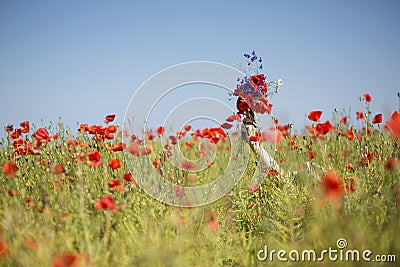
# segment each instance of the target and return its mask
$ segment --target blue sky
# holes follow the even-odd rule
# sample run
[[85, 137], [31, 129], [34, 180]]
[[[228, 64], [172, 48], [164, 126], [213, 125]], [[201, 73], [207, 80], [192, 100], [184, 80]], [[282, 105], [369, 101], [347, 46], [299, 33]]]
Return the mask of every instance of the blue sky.
[[265, 72], [269, 80], [282, 78], [285, 82], [282, 92], [270, 100], [274, 105], [273, 113], [283, 123], [292, 123], [299, 129], [307, 122], [306, 116], [311, 109], [324, 110], [322, 120], [330, 119], [334, 108], [350, 110], [352, 117], [361, 107], [358, 98], [364, 93], [370, 93], [373, 99], [371, 106], [373, 113], [383, 113], [385, 118], [399, 106], [397, 94], [400, 89], [400, 15], [400, 1], [377, 1], [157, 1], [36, 1], [17, 1], [0, 1], [0, 125], [17, 124], [27, 119], [39, 126], [47, 126], [50, 121], [57, 122], [59, 118], [72, 129], [76, 129], [76, 123], [101, 124], [106, 114], [116, 113], [116, 123], [122, 123], [124, 114], [130, 99], [138, 87], [152, 75], [170, 66], [184, 62], [201, 60], [218, 62], [232, 66], [233, 60], [242, 60], [242, 54], [254, 50], [264, 59]]

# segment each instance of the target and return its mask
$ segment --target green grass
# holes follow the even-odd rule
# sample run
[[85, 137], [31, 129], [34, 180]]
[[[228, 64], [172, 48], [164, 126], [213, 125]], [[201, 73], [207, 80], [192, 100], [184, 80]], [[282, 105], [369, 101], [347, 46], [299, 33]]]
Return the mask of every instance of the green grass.
[[[289, 144], [292, 136], [285, 138], [278, 145], [274, 157], [278, 162], [282, 157], [287, 159], [280, 165], [286, 172], [285, 176], [267, 176], [259, 191], [252, 193], [247, 189], [255, 168], [255, 158], [251, 160], [244, 175], [238, 185], [229, 193], [215, 203], [198, 208], [182, 208], [169, 206], [154, 200], [132, 182], [123, 181], [122, 175], [129, 172], [124, 163], [120, 169], [114, 170], [107, 166], [110, 159], [118, 158], [123, 163], [124, 157], [123, 152], [113, 152], [107, 145], [120, 142], [120, 137], [102, 142], [92, 141], [86, 133], [74, 135], [84, 146], [69, 147], [67, 141], [73, 136], [62, 127], [50, 130], [59, 135], [59, 139], [50, 141], [42, 150], [40, 155], [13, 155], [12, 139], [3, 138], [0, 153], [0, 165], [13, 158], [19, 170], [13, 178], [6, 178], [4, 173], [0, 171], [0, 237], [7, 248], [7, 256], [0, 256], [0, 266], [51, 266], [57, 257], [65, 253], [72, 253], [81, 258], [79, 263], [89, 266], [257, 266], [283, 265], [327, 266], [333, 263], [327, 259], [321, 262], [280, 263], [275, 257], [273, 262], [262, 262], [257, 259], [257, 252], [266, 245], [271, 249], [288, 251], [310, 249], [321, 250], [336, 247], [336, 240], [344, 237], [348, 243], [348, 249], [373, 250], [373, 256], [380, 254], [394, 254], [400, 261], [400, 177], [399, 168], [385, 169], [385, 163], [391, 157], [400, 157], [398, 145], [393, 138], [380, 131], [369, 134], [362, 132], [362, 140], [348, 140], [346, 136], [333, 133], [323, 138], [313, 138], [307, 135], [292, 137], [298, 148], [294, 148]], [[342, 178], [345, 185], [352, 181], [349, 177], [355, 177], [355, 192], [348, 192], [338, 201], [326, 200], [319, 181], [300, 168], [308, 159], [310, 149], [316, 153], [313, 161], [327, 169], [334, 169]], [[219, 175], [223, 170], [229, 159], [226, 155], [227, 150], [221, 150], [213, 165], [203, 173], [198, 174], [198, 184], [203, 184]], [[77, 161], [76, 157], [86, 155], [88, 151], [99, 151], [103, 162], [99, 167], [88, 166], [86, 162]], [[107, 195], [113, 195], [116, 206], [115, 211], [96, 209], [96, 201]], [[188, 173], [175, 171], [171, 181], [180, 181], [187, 186]], [[375, 155], [366, 167], [359, 164], [366, 151]], [[119, 179], [125, 190], [110, 189], [107, 185], [114, 179]], [[218, 229], [209, 228], [210, 212], [217, 214]], [[66, 173], [53, 174], [50, 167], [56, 164], [63, 164]], [[336, 262], [337, 266], [365, 266], [365, 262]], [[163, 161], [164, 172], [174, 170], [167, 162]], [[195, 156], [196, 148], [185, 152], [189, 158]], [[355, 166], [354, 170], [345, 169], [349, 162]], [[19, 191], [11, 197], [8, 190]], [[26, 201], [31, 195], [32, 200], [28, 206]], [[22, 138], [33, 139], [28, 133]], [[160, 157], [156, 151], [150, 157]]]

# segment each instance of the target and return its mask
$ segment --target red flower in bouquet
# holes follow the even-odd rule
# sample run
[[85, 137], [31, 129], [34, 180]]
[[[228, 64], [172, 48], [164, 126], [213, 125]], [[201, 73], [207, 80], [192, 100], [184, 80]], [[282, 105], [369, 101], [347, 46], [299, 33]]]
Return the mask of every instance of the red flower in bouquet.
[[268, 85], [265, 81], [265, 77], [264, 74], [259, 74], [243, 80], [241, 84], [234, 92], [235, 95], [239, 96], [237, 107], [240, 113], [242, 113], [250, 108], [256, 113], [262, 114], [266, 113], [270, 114], [272, 110], [272, 104], [267, 100], [268, 94]]
[[[268, 97], [275, 93], [277, 93], [280, 85], [283, 83], [280, 79], [278, 81], [266, 82], [265, 74], [259, 72], [262, 68], [262, 58], [256, 55], [255, 51], [251, 51], [253, 52], [249, 54], [244, 54], [244, 56], [247, 60], [247, 66], [246, 73], [252, 72], [256, 75], [248, 75], [242, 80], [239, 79], [240, 82], [237, 87], [233, 94], [234, 95], [239, 97], [237, 101], [237, 107], [239, 111], [238, 114], [243, 114], [250, 109], [253, 113], [263, 114], [265, 113], [270, 114], [272, 110], [273, 105], [269, 102]], [[271, 93], [270, 87], [275, 88]]]

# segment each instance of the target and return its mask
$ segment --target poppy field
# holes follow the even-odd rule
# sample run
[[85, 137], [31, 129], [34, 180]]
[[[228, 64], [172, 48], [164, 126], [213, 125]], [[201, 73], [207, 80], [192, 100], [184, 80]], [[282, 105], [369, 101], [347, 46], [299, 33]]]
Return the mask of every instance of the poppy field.
[[[314, 249], [318, 251], [336, 246], [338, 238], [346, 238], [349, 248], [372, 251], [374, 255], [393, 255], [399, 258], [400, 205], [400, 114], [396, 111], [386, 118], [371, 111], [372, 97], [367, 93], [359, 98], [364, 108], [354, 114], [342, 114], [336, 111], [322, 122], [325, 112], [314, 110], [308, 114], [309, 123], [301, 134], [294, 133], [290, 124], [280, 124], [276, 118], [274, 132], [261, 132], [249, 138], [264, 145], [273, 143], [276, 149], [274, 157], [285, 173], [280, 173], [272, 169], [265, 173], [265, 179], [261, 185], [248, 185], [256, 166], [256, 157], [252, 157], [241, 180], [233, 190], [214, 203], [199, 207], [187, 208], [170, 206], [153, 199], [142, 190], [136, 181], [135, 173], [131, 173], [124, 161], [124, 151], [139, 157], [149, 157], [155, 169], [178, 185], [175, 189], [176, 197], [185, 197], [185, 187], [206, 184], [223, 172], [225, 164], [239, 155], [232, 156], [226, 132], [231, 128], [234, 121], [240, 123], [242, 119], [241, 113], [230, 115], [220, 128], [195, 129], [188, 124], [174, 136], [165, 136], [162, 126], [148, 132], [146, 146], [135, 146], [138, 140], [131, 136], [133, 146], [126, 146], [122, 141], [123, 130], [113, 123], [115, 115], [106, 116], [104, 122], [95, 125], [81, 124], [79, 129], [66, 129], [62, 123], [39, 127], [28, 121], [5, 127], [0, 152], [0, 266], [262, 266], [268, 263], [257, 259], [257, 253], [267, 245], [276, 250], [294, 250]], [[196, 175], [189, 172], [194, 166], [186, 161], [177, 172], [166, 159], [174, 154], [174, 146], [178, 146], [187, 158], [203, 157], [204, 153], [199, 145], [202, 140], [207, 140], [217, 148], [217, 155], [213, 161], [207, 162], [207, 169]], [[299, 259], [295, 262], [279, 262], [275, 259], [274, 264], [291, 266], [291, 264], [327, 266], [333, 263], [328, 261], [309, 262]], [[323, 169], [312, 173], [303, 168], [305, 162], [315, 163]], [[359, 261], [340, 262], [341, 266], [360, 265]], [[168, 140], [166, 147], [159, 146], [162, 138]], [[392, 261], [373, 264], [396, 264]]]

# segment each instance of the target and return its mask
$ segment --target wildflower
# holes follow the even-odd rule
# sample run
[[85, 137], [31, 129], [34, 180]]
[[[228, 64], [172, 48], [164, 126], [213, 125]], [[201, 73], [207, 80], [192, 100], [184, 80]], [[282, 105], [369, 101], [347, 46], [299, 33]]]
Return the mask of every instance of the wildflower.
[[157, 133], [160, 137], [161, 136], [164, 134], [165, 128], [162, 126], [161, 126], [157, 128]]
[[240, 114], [241, 113], [242, 113], [246, 111], [250, 108], [246, 101], [243, 99], [239, 97], [236, 104], [238, 110]]
[[20, 126], [24, 128], [20, 131], [23, 133], [28, 133], [30, 129], [30, 123], [29, 121], [25, 121], [21, 123], [20, 122]]
[[11, 139], [15, 139], [20, 137], [22, 133], [22, 130], [18, 128], [19, 129], [15, 129], [11, 134], [10, 132], [9, 136]]
[[364, 119], [364, 112], [356, 112], [357, 119], [362, 120]]
[[399, 140], [400, 140], [400, 113], [396, 111], [391, 115], [391, 116], [390, 120], [386, 122], [386, 127], [391, 133], [391, 134]]
[[219, 225], [217, 221], [217, 216], [219, 215], [215, 212], [206, 212], [205, 214], [205, 218], [208, 219], [208, 227], [214, 230], [215, 230], [219, 229]]
[[186, 193], [186, 188], [183, 186], [176, 186], [175, 185], [174, 190], [176, 196], [181, 198], [185, 197]]
[[170, 139], [172, 144], [174, 145], [177, 144], [177, 140], [176, 137], [171, 135], [170, 137], [169, 135], [169, 139]]
[[190, 176], [187, 178], [189, 182], [194, 183], [198, 182], [197, 181], [197, 178], [192, 176]]
[[103, 121], [107, 124], [110, 122], [114, 121], [115, 117], [115, 114], [110, 114], [112, 115], [108, 115], [105, 117], [105, 121]]
[[13, 178], [15, 175], [18, 169], [17, 165], [10, 161], [9, 161], [3, 165], [3, 171], [5, 174], [7, 178]]
[[107, 127], [105, 131], [107, 133], [116, 133], [118, 128], [116, 125], [111, 125]]
[[280, 173], [278, 171], [274, 169], [270, 169], [267, 174], [269, 176], [276, 176]]
[[126, 145], [122, 143], [118, 143], [120, 144], [113, 145], [111, 146], [111, 150], [114, 152], [120, 151], [124, 151], [122, 150], [124, 149]]
[[108, 186], [111, 190], [112, 189], [116, 187], [121, 185], [119, 179], [116, 179], [112, 180], [109, 184], [108, 182]]
[[187, 146], [191, 148], [193, 145], [193, 143], [189, 141], [187, 141], [185, 142], [186, 146]]
[[86, 264], [93, 264], [93, 263], [90, 258], [87, 254], [76, 254], [69, 252], [54, 256], [53, 261], [53, 267], [67, 267], [82, 266], [86, 266]]
[[160, 168], [161, 166], [161, 160], [158, 158], [154, 159], [152, 162], [152, 166], [153, 164], [154, 168]]
[[340, 123], [345, 124], [347, 123], [347, 117], [343, 117], [340, 119]]
[[8, 247], [6, 243], [2, 238], [0, 235], [0, 260], [3, 259], [7, 258], [10, 253]]
[[259, 141], [259, 137], [257, 136], [251, 136], [250, 135], [249, 140], [253, 142], [258, 142]]
[[377, 114], [373, 117], [372, 122], [374, 124], [381, 123], [382, 121], [382, 114]]
[[284, 83], [282, 79], [278, 79], [277, 82], [277, 84], [280, 86], [284, 84], [282, 83]]
[[80, 124], [80, 126], [78, 130], [78, 131], [82, 133], [87, 132], [89, 131], [89, 127], [88, 124]]
[[132, 181], [132, 174], [130, 173], [125, 173], [123, 176], [123, 178], [124, 180], [129, 182]]
[[92, 166], [96, 167], [99, 166], [102, 162], [102, 160], [100, 158], [100, 153], [97, 151], [93, 151], [95, 152], [89, 152], [88, 155], [89, 162], [87, 163], [91, 166]]
[[371, 102], [372, 101], [372, 97], [367, 93], [362, 95], [364, 96], [363, 97], [366, 102]]
[[226, 117], [226, 121], [229, 122], [233, 122], [235, 119], [235, 115], [230, 115], [227, 119]]
[[315, 128], [316, 133], [319, 134], [324, 135], [333, 130], [334, 128], [331, 124], [329, 120], [324, 123], [318, 123]]
[[184, 170], [188, 171], [192, 171], [197, 169], [197, 165], [195, 163], [188, 161], [183, 161], [180, 165], [180, 167]]
[[63, 165], [59, 164], [51, 166], [51, 170], [54, 174], [58, 174], [65, 173], [65, 169]]
[[322, 116], [322, 111], [321, 111], [313, 110], [315, 111], [311, 111], [308, 115], [308, 119], [312, 120], [313, 121], [319, 122], [320, 120], [321, 114]]
[[30, 194], [29, 199], [28, 197], [25, 201], [26, 206], [31, 207], [29, 208], [33, 208], [35, 205], [35, 204], [33, 200], [33, 196], [31, 195]]
[[354, 192], [356, 188], [357, 180], [358, 179], [354, 176], [351, 176], [346, 179], [348, 184], [345, 188], [346, 188], [346, 190], [350, 192]]
[[248, 185], [248, 190], [251, 194], [252, 193], [256, 192], [260, 190], [260, 187], [257, 185], [250, 185], [249, 187]]
[[116, 170], [114, 169], [119, 169], [121, 166], [120, 160], [118, 159], [112, 159], [109, 163], [108, 165], [110, 168]]
[[45, 128], [39, 128], [34, 134], [33, 136], [35, 137], [38, 143], [38, 147], [40, 145], [42, 140], [45, 140], [45, 146], [50, 140], [50, 136], [48, 132]]
[[398, 159], [394, 157], [390, 157], [386, 162], [385, 165], [385, 169], [387, 170], [391, 170], [398, 166], [400, 166], [400, 161]]
[[191, 126], [189, 125], [185, 125], [184, 127], [185, 131], [189, 131], [191, 128]]
[[352, 163], [348, 163], [346, 166], [346, 169], [349, 170], [354, 170], [355, 167], [354, 166]]
[[231, 124], [226, 122], [222, 124], [221, 123], [221, 127], [228, 130], [234, 125]]
[[276, 144], [280, 142], [281, 140], [281, 133], [277, 130], [273, 128], [271, 128], [261, 133], [261, 141], [266, 141], [272, 144]]
[[112, 195], [108, 195], [98, 200], [95, 205], [97, 209], [102, 210], [110, 210], [114, 211], [115, 209], [115, 203]]
[[30, 238], [26, 237], [24, 239], [24, 245], [26, 248], [33, 249], [37, 249], [38, 247], [38, 243]]
[[331, 170], [326, 173], [322, 179], [322, 181], [321, 185], [326, 197], [331, 200], [337, 200], [341, 198], [343, 194], [344, 190], [342, 180], [335, 171]]

